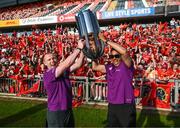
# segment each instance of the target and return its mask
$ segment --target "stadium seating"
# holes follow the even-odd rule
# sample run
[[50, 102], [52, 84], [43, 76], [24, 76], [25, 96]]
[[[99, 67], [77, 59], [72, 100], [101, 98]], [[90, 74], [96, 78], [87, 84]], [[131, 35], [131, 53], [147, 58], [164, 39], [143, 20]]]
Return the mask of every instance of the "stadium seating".
[[107, 10], [107, 11], [111, 11], [115, 10], [115, 8], [118, 2], [119, 1], [115, 0], [111, 2]]
[[123, 0], [118, 0], [117, 7], [116, 5], [116, 10], [126, 9], [125, 8], [125, 1]]
[[168, 0], [167, 6], [168, 5], [180, 5], [180, 1], [178, 0]]
[[[36, 2], [36, 4], [30, 3], [22, 5], [12, 7], [8, 8], [1, 8], [0, 11], [0, 20], [6, 20], [19, 19], [33, 17], [51, 16], [55, 15], [72, 14], [76, 14], [78, 11], [88, 9], [92, 10], [93, 12], [100, 11], [109, 11], [125, 9], [140, 8], [149, 7], [153, 7], [169, 5], [180, 5], [180, 1], [178, 0], [168, 0], [166, 4], [163, 0], [106, 0], [108, 1], [103, 0], [99, 1], [95, 0], [87, 0], [83, 2], [83, 3], [77, 0], [75, 0], [72, 2], [71, 0], [67, 1], [63, 1], [53, 0], [50, 1], [46, 0], [42, 2]], [[50, 8], [46, 7], [47, 5], [52, 5], [53, 7], [54, 8]]]
[[99, 2], [97, 6], [93, 9], [93, 12], [97, 12], [98, 11], [104, 6], [105, 2]]
[[144, 8], [145, 7], [142, 1], [143, 0], [135, 0], [134, 3], [134, 8]]

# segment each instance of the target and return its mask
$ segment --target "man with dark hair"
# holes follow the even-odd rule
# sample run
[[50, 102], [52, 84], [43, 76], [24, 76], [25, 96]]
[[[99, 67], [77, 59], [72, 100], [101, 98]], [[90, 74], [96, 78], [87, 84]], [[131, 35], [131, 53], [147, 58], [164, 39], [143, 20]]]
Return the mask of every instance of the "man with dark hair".
[[[65, 60], [59, 63], [59, 65], [55, 65], [57, 64], [57, 60], [53, 54], [49, 53], [45, 54], [43, 61], [44, 61], [44, 65], [48, 67], [44, 74], [43, 79], [45, 88], [47, 92], [48, 99], [48, 103], [47, 118], [48, 127], [74, 127], [74, 119], [72, 111], [72, 87], [70, 83], [69, 76], [70, 72], [72, 72], [82, 66], [84, 55], [82, 51], [83, 48], [85, 43], [84, 40], [80, 40], [79, 39], [77, 48], [74, 50], [72, 54], [68, 56]], [[80, 54], [79, 58], [75, 61], [79, 54]]]
[[120, 45], [111, 41], [106, 40], [102, 33], [99, 33], [99, 38], [108, 45], [112, 47], [111, 53], [109, 57], [112, 63], [104, 65], [99, 64], [94, 61], [93, 62], [93, 67], [92, 65], [93, 70], [98, 71], [102, 71], [100, 72], [106, 73], [107, 84], [108, 88], [108, 94], [107, 99], [109, 104], [108, 105], [108, 111], [107, 120], [108, 122], [107, 127], [135, 127], [136, 125], [136, 115], [135, 100], [133, 90], [132, 82], [133, 78], [133, 74], [134, 68], [130, 57], [127, 53], [126, 49], [124, 48]]

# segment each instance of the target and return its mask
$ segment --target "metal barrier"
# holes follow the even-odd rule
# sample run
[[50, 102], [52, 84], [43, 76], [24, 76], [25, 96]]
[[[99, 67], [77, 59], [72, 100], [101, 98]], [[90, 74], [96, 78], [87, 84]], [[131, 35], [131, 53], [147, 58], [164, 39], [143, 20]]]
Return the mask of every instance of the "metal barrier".
[[[107, 102], [107, 85], [106, 81], [102, 80], [99, 80], [91, 78], [85, 77], [81, 77], [71, 76], [70, 79], [72, 86], [72, 91], [73, 97], [74, 99], [79, 98], [83, 100], [83, 101], [87, 103], [92, 102], [99, 102], [97, 103]], [[45, 98], [47, 97], [46, 92], [43, 85], [43, 81], [40, 79], [36, 79], [32, 80], [28, 79], [23, 81], [24, 83], [24, 85], [22, 85], [22, 82], [17, 82], [19, 81], [8, 78], [0, 78], [0, 93], [7, 93], [18, 94], [23, 86], [25, 86], [25, 91], [30, 89], [34, 87], [32, 86], [39, 80], [40, 80], [40, 84], [37, 92], [29, 93], [24, 95], [24, 96], [39, 97]], [[134, 79], [133, 83], [134, 89], [138, 89], [139, 90], [139, 94], [136, 97], [136, 104], [139, 104], [142, 98], [148, 94], [151, 88], [148, 84], [149, 83], [142, 83], [142, 79]], [[168, 95], [171, 95], [170, 100], [171, 106], [175, 108], [176, 108], [180, 107], [179, 97], [180, 95], [180, 80], [170, 80], [173, 81], [175, 83], [173, 87], [171, 89], [171, 93]]]
[[107, 96], [107, 89], [104, 88], [107, 88], [107, 83], [105, 82], [100, 82], [94, 81], [96, 80], [92, 78], [90, 79], [87, 77], [70, 77], [71, 82], [72, 86], [72, 93], [74, 98], [82, 98], [86, 103], [89, 102], [93, 101], [94, 102], [106, 102]]
[[12, 79], [6, 78], [1, 78], [0, 81], [0, 92], [7, 93], [9, 92], [10, 88], [9, 89], [10, 86], [11, 84], [12, 86], [14, 81]]
[[[89, 102], [91, 101], [100, 102], [102, 101], [105, 102], [107, 98], [107, 83], [105, 82], [96, 82], [95, 79], [90, 79], [87, 77], [76, 77], [72, 76], [74, 77], [70, 77], [70, 79], [72, 86], [72, 90], [73, 98], [82, 98], [84, 101]], [[34, 87], [33, 86], [39, 79], [30, 80], [32, 79], [22, 80], [20, 83], [18, 80], [14, 80], [9, 78], [0, 78], [0, 93], [6, 93], [17, 94], [26, 96], [37, 97], [47, 97], [46, 94], [46, 92], [43, 86], [43, 82], [40, 78], [40, 80], [39, 90], [36, 92], [25, 94], [23, 94], [23, 92], [20, 93], [22, 86], [25, 86], [22, 88], [26, 88], [23, 90], [26, 91]], [[97, 97], [99, 98], [96, 98]]]
[[172, 87], [171, 92], [171, 105], [175, 108], [176, 108], [180, 107], [180, 100], [179, 102], [180, 98], [180, 80], [175, 80], [174, 79], [175, 83], [174, 87]]

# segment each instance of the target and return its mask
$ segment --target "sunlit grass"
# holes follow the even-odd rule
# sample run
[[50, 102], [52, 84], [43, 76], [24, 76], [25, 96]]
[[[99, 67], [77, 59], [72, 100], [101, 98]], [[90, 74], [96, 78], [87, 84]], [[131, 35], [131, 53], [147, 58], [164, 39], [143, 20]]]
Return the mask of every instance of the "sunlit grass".
[[[45, 127], [46, 113], [46, 102], [40, 101], [23, 100], [15, 99], [0, 98], [0, 127]], [[75, 108], [73, 109], [75, 118], [75, 123], [76, 127], [105, 127], [106, 123], [107, 108], [105, 107], [102, 108], [91, 105], [82, 105], [81, 107]], [[168, 115], [159, 115], [157, 111], [143, 110], [141, 112], [137, 112], [137, 126], [140, 127], [180, 127], [180, 114], [169, 113]]]

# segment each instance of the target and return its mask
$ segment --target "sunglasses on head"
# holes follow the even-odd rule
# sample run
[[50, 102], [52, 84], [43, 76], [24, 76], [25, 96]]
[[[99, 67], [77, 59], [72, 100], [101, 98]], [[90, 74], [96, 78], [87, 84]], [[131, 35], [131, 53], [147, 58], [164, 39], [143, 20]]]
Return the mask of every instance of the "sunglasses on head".
[[109, 55], [109, 58], [112, 58], [110, 59], [115, 58], [120, 58], [122, 56], [118, 54], [114, 55]]

